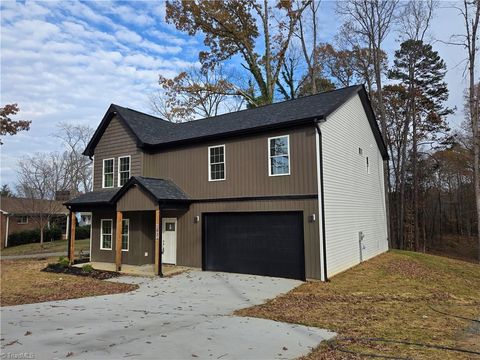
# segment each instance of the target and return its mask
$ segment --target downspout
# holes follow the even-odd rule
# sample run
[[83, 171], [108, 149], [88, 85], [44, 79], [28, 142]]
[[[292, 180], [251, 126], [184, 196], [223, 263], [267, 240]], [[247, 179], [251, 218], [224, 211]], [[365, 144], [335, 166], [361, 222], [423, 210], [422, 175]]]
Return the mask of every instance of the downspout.
[[318, 157], [317, 162], [318, 170], [317, 168], [318, 179], [320, 187], [320, 191], [319, 198], [320, 196], [321, 225], [322, 241], [321, 245], [323, 258], [322, 259], [322, 268], [323, 272], [321, 281], [328, 281], [327, 268], [326, 238], [325, 215], [324, 185], [323, 166], [323, 148], [322, 133], [319, 125], [327, 120], [324, 118], [319, 119], [315, 119], [315, 125], [317, 132], [318, 137], [317, 152]]

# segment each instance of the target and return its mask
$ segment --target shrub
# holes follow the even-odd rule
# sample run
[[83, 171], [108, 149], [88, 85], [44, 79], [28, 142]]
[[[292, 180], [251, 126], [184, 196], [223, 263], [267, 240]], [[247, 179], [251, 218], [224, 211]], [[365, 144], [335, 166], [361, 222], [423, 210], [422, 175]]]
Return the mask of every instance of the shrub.
[[[38, 229], [33, 230], [28, 230], [17, 232], [10, 234], [8, 238], [8, 242], [9, 246], [13, 246], [32, 243], [40, 243], [40, 230]], [[58, 226], [52, 226], [49, 228], [44, 228], [44, 242], [51, 241], [60, 240], [62, 237], [62, 232]]]
[[88, 273], [93, 271], [94, 270], [91, 264], [86, 264], [82, 266], [82, 270], [83, 272], [87, 272]]
[[69, 266], [70, 263], [68, 258], [63, 256], [60, 256], [58, 261], [58, 265], [62, 266], [60, 267], [65, 267]]
[[90, 236], [90, 225], [82, 225], [84, 226], [80, 226], [76, 227], [75, 232], [75, 238], [79, 240], [82, 239], [88, 239]]

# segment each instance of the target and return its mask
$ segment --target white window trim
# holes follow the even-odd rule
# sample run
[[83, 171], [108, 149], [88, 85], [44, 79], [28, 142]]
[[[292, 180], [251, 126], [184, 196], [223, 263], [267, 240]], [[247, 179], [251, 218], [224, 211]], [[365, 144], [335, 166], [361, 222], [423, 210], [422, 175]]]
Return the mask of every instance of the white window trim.
[[120, 185], [120, 160], [124, 158], [128, 158], [129, 160], [129, 179], [131, 176], [131, 156], [129, 155], [124, 155], [126, 156], [122, 156], [118, 157], [117, 164], [117, 186], [120, 187], [124, 185]]
[[[267, 150], [268, 170], [268, 175], [272, 177], [279, 176], [288, 176], [291, 174], [290, 153], [290, 138], [288, 134], [286, 135], [277, 136], [273, 137], [269, 137], [267, 141]], [[288, 145], [288, 149], [287, 153], [288, 159], [288, 173], [280, 174], [272, 174], [271, 163], [270, 144], [271, 140], [281, 138], [285, 138], [283, 137], [287, 137]]]
[[[126, 219], [122, 219], [122, 223], [123, 221], [127, 221], [128, 223], [127, 241], [127, 249], [124, 249], [122, 248], [122, 252], [128, 252], [129, 250], [129, 237], [130, 227], [129, 220], [128, 218]], [[123, 222], [122, 224], [122, 241], [123, 239]], [[122, 246], [122, 242], [121, 245]]]
[[[112, 250], [113, 238], [113, 219], [101, 219], [100, 240], [100, 250]], [[110, 221], [111, 223], [111, 244], [110, 248], [104, 248], [103, 245], [103, 222], [105, 221]]]
[[[20, 215], [22, 216], [18, 216], [18, 219], [17, 224], [22, 225], [28, 224], [29, 220], [28, 222], [28, 216], [26, 215]], [[26, 221], [21, 221], [23, 220], [20, 220], [24, 218], [26, 218]]]
[[[115, 168], [114, 170], [115, 164], [115, 158], [107, 158], [102, 160], [102, 188], [113, 188], [114, 186], [114, 180]], [[112, 160], [113, 162], [113, 167], [112, 171], [113, 171], [112, 175], [113, 177], [112, 186], [105, 186], [105, 162], [109, 160]]]
[[[208, 147], [208, 179], [210, 182], [221, 181], [227, 180], [226, 179], [226, 151], [225, 144], [221, 145], [217, 145]], [[221, 147], [223, 148], [224, 160], [223, 162], [224, 166], [224, 177], [221, 179], [212, 179], [211, 176], [211, 155], [210, 150], [214, 148], [218, 148]]]

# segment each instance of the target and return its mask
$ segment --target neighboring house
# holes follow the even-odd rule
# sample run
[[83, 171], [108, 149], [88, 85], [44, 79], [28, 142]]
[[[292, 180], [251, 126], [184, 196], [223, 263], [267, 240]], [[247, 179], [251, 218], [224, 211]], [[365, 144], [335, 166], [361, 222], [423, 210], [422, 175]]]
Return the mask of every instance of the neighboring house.
[[384, 172], [384, 164], [388, 156], [364, 86], [352, 86], [346, 88], [265, 106], [184, 123], [172, 123], [112, 103], [83, 154], [94, 158], [94, 181], [93, 192], [82, 195], [65, 204], [74, 212], [92, 212], [91, 261], [116, 262], [118, 270], [122, 263], [135, 265], [154, 264], [158, 274], [163, 262], [211, 270], [255, 274], [301, 279], [325, 279], [388, 249]]
[[8, 235], [21, 231], [38, 229], [39, 225], [36, 219], [48, 213], [51, 217], [51, 223], [54, 223], [60, 227], [65, 237], [67, 228], [68, 212], [67, 208], [60, 201], [46, 200], [34, 200], [25, 198], [9, 197], [0, 197], [0, 239], [2, 248], [8, 246]]

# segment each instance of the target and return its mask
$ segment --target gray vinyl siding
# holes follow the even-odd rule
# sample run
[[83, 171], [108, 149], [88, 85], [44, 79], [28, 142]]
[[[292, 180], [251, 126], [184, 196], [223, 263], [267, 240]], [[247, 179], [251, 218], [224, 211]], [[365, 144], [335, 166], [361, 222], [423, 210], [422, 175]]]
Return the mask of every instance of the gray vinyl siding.
[[[359, 96], [355, 95], [327, 118], [326, 122], [321, 124], [323, 144], [323, 173], [325, 200], [325, 221], [328, 276], [331, 276], [359, 263], [360, 259], [359, 232], [361, 231], [365, 234], [362, 256], [365, 260], [388, 250], [386, 212], [383, 167], [383, 160], [375, 140]], [[371, 173], [367, 174], [366, 161], [368, 155]], [[363, 155], [359, 155], [359, 148], [363, 149]]]
[[95, 149], [94, 158], [94, 172], [93, 191], [102, 189], [103, 163], [103, 159], [114, 158], [114, 188], [116, 188], [118, 184], [118, 157], [131, 155], [131, 164], [130, 176], [136, 176], [141, 175], [142, 169], [142, 161], [143, 153], [137, 148], [135, 140], [123, 123], [115, 116], [111, 121], [98, 143]]
[[[307, 195], [317, 194], [317, 183], [315, 167], [315, 129], [313, 125], [308, 127], [283, 130], [246, 137], [239, 137], [198, 144], [187, 147], [168, 149], [162, 152], [144, 155], [143, 176], [168, 179], [173, 181], [191, 197], [196, 199], [280, 195]], [[290, 175], [280, 176], [268, 176], [268, 137], [290, 135]], [[221, 181], [208, 181], [208, 146], [225, 145], [226, 167], [225, 171], [226, 179]]]

